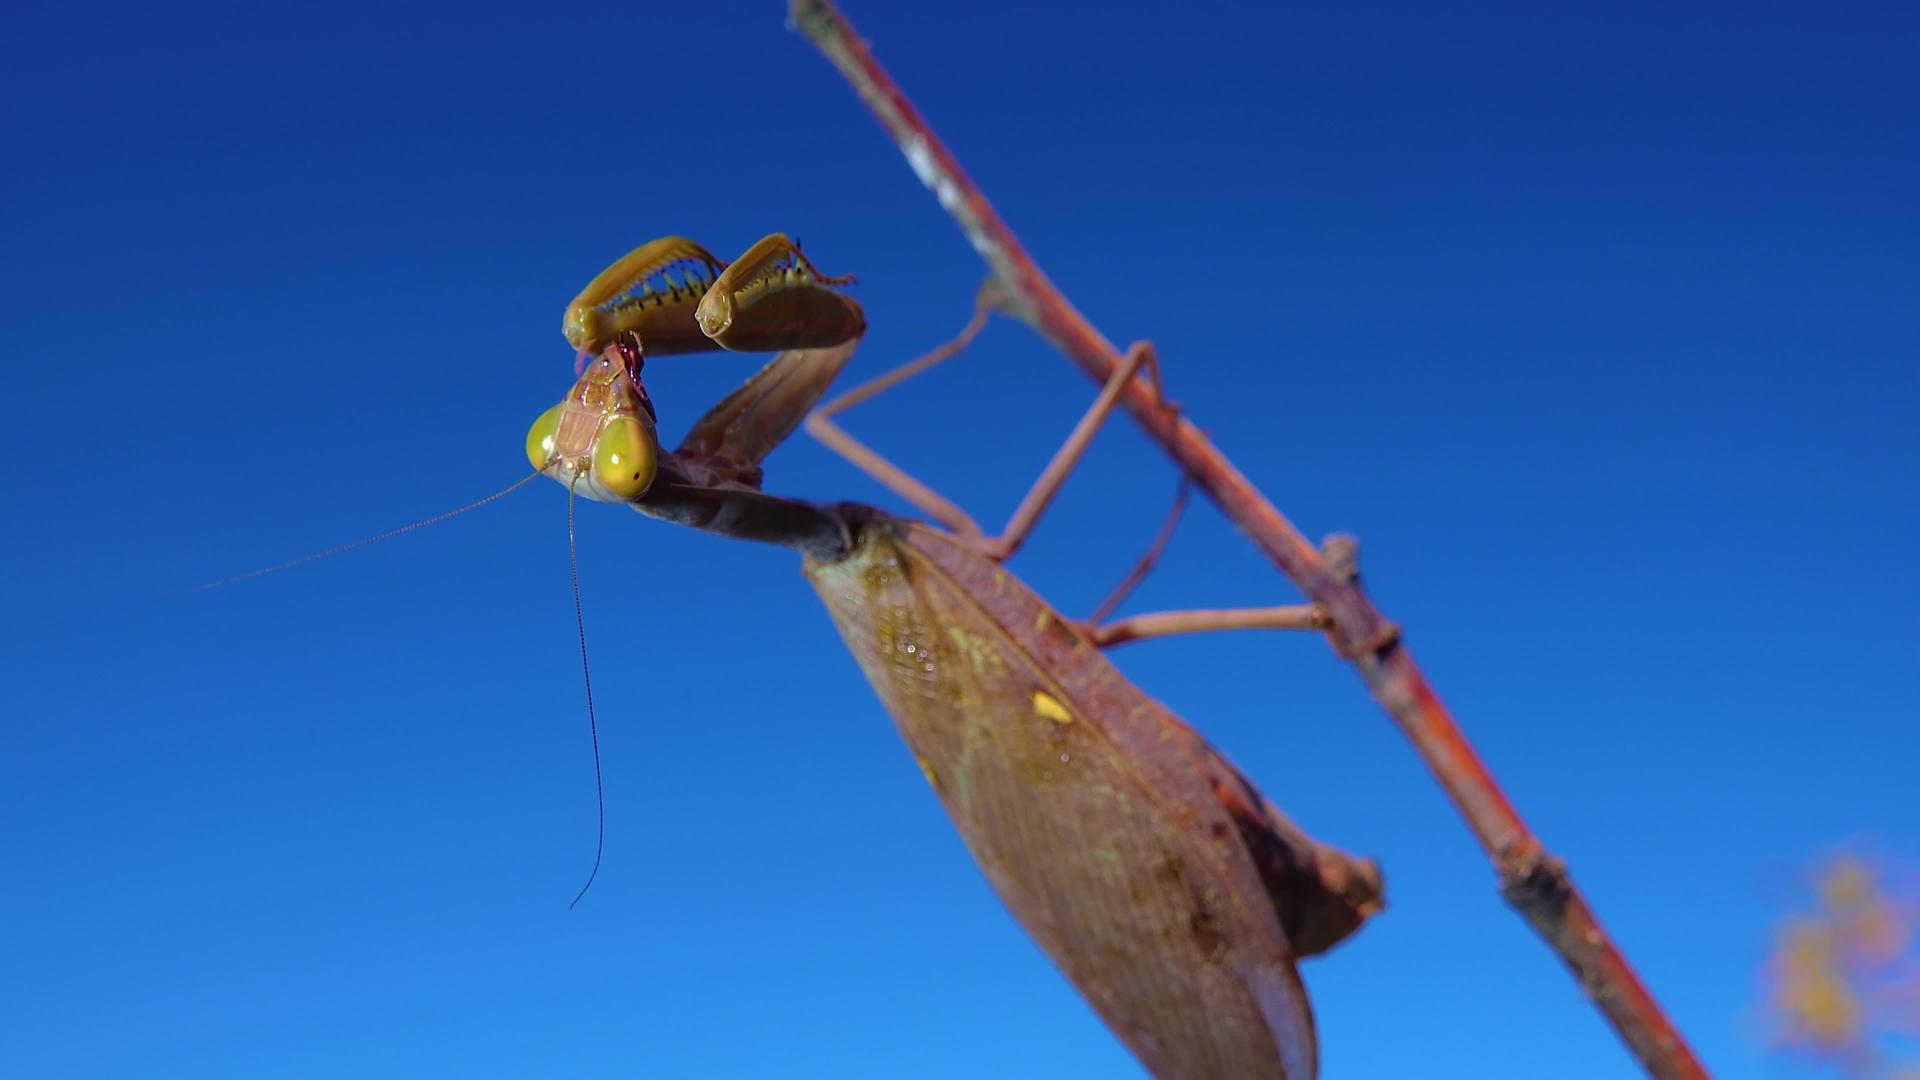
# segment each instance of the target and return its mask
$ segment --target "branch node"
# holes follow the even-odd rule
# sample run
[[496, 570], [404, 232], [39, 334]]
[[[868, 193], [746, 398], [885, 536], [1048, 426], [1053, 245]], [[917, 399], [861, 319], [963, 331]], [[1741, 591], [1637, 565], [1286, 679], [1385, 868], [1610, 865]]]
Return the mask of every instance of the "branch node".
[[1327, 573], [1342, 584], [1350, 584], [1356, 581], [1359, 575], [1358, 561], [1359, 543], [1356, 537], [1342, 532], [1328, 535], [1322, 542], [1321, 551]]
[[1401, 630], [1398, 624], [1391, 621], [1381, 621], [1375, 631], [1363, 639], [1355, 642], [1338, 633], [1337, 625], [1330, 636], [1336, 651], [1344, 659], [1351, 662], [1377, 658], [1399, 644], [1401, 639]]
[[1509, 904], [1533, 919], [1546, 919], [1557, 922], [1572, 892], [1564, 861], [1548, 853], [1535, 843], [1504, 847], [1496, 859], [1502, 894]]
[[1023, 321], [1027, 321], [1022, 315], [1011, 292], [997, 275], [989, 274], [982, 282], [976, 294], [976, 305]]
[[816, 41], [822, 40], [838, 31], [839, 15], [830, 5], [820, 3], [816, 0], [791, 0], [787, 24], [788, 29], [798, 30]]

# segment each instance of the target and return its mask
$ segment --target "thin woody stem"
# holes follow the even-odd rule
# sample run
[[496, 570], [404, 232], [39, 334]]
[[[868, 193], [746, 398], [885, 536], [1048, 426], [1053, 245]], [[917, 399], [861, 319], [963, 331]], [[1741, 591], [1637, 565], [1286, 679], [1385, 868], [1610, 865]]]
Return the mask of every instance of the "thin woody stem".
[[[1135, 379], [1120, 401], [1139, 423], [1302, 592], [1329, 614], [1331, 639], [1427, 763], [1496, 865], [1503, 895], [1560, 956], [1647, 1071], [1657, 1077], [1706, 1077], [1703, 1067], [1604, 929], [1565, 871], [1518, 814], [1422, 673], [1394, 627], [1363, 593], [1356, 576], [1329, 562], [1198, 430], [1165, 405], [1152, 388]], [[1007, 307], [1046, 337], [1098, 383], [1105, 383], [1121, 360], [1118, 352], [1053, 285], [830, 0], [792, 0], [791, 21], [834, 64], [900, 147], [914, 171], [956, 221], [1008, 294]]]

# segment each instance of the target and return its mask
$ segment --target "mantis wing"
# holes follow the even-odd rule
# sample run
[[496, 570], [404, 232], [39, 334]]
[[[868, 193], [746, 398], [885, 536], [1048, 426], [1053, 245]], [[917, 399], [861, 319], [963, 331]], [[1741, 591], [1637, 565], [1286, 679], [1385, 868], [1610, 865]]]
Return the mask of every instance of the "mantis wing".
[[1311, 1078], [1318, 1064], [1312, 1018], [1277, 904], [1243, 836], [1248, 826], [1219, 795], [1220, 769], [1245, 784], [1191, 729], [1125, 681], [1093, 647], [1004, 569], [936, 532], [879, 518], [861, 524], [854, 553], [838, 561], [808, 560], [805, 570], [978, 862], [1007, 906], [1127, 1045], [1156, 1076]]

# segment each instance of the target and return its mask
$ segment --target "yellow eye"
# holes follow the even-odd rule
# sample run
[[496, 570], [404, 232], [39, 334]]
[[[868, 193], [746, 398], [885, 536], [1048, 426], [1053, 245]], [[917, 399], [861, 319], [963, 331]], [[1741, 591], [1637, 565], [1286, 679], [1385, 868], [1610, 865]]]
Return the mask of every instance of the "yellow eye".
[[554, 406], [539, 416], [529, 430], [526, 439], [526, 451], [528, 458], [536, 470], [543, 470], [550, 461], [564, 403]]
[[592, 472], [594, 479], [615, 496], [627, 500], [636, 499], [646, 492], [655, 475], [657, 448], [651, 428], [636, 416], [623, 415], [609, 418], [594, 445]]

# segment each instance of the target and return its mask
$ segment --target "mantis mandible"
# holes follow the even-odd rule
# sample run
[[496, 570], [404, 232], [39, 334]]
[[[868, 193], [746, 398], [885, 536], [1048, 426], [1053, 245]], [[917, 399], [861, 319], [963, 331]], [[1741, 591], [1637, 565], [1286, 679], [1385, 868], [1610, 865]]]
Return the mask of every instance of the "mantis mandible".
[[[1127, 681], [1103, 656], [1101, 643], [1197, 629], [1319, 626], [1287, 609], [1194, 613], [1134, 621], [1128, 628], [1086, 626], [1062, 616], [1000, 565], [1030, 531], [1128, 382], [1154, 366], [1151, 347], [1137, 343], [998, 536], [987, 537], [965, 513], [846, 435], [832, 415], [957, 351], [984, 318], [984, 306], [956, 345], [861, 387], [807, 416], [855, 350], [866, 322], [859, 306], [778, 233], [727, 265], [680, 237], [647, 243], [602, 273], [567, 310], [565, 333], [587, 363], [572, 392], [533, 424], [526, 443], [532, 466], [580, 494], [721, 535], [786, 545], [804, 555], [803, 568], [973, 855], [1008, 908], [1149, 1070], [1161, 1077], [1313, 1077], [1318, 1065], [1311, 1013], [1294, 961], [1337, 945], [1382, 904], [1377, 867], [1311, 841], [1191, 728]], [[786, 350], [702, 417], [676, 451], [662, 452], [641, 375], [644, 355], [710, 348]], [[814, 505], [763, 493], [760, 461], [804, 421], [811, 433], [946, 527], [911, 521], [859, 504]]]

